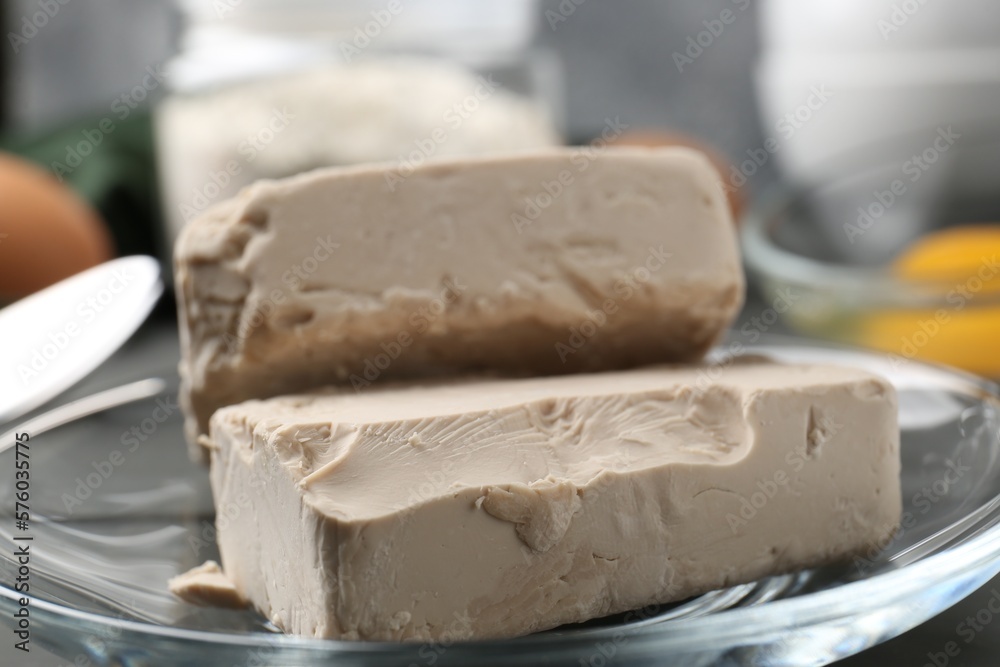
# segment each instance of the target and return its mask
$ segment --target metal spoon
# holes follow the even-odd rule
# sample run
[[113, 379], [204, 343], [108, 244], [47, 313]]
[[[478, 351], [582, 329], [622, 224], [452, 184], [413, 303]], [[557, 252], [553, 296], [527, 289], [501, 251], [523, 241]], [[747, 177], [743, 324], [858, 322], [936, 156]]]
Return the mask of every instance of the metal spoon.
[[91, 372], [115, 352], [139, 328], [163, 291], [158, 261], [146, 256], [133, 256], [113, 260], [75, 275], [0, 310], [0, 423], [11, 421], [48, 401], [69, 388]]

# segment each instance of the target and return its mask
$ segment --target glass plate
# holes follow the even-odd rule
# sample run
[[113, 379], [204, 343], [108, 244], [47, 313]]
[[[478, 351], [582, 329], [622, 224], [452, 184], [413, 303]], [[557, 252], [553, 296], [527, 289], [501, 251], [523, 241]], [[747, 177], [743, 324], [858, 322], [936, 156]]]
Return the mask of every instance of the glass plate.
[[[0, 615], [10, 625], [21, 594], [11, 590], [17, 573], [12, 533], [31, 536], [30, 611], [32, 640], [75, 664], [124, 665], [302, 666], [329, 665], [455, 666], [515, 664], [580, 665], [821, 665], [843, 658], [901, 633], [956, 603], [1000, 571], [1000, 478], [997, 386], [955, 371], [863, 353], [771, 340], [769, 345], [749, 348], [745, 352], [790, 362], [836, 363], [872, 370], [890, 379], [900, 392], [905, 529], [880, 552], [851, 564], [778, 577], [707, 594], [679, 604], [646, 609], [514, 640], [458, 643], [365, 643], [307, 639], [281, 635], [255, 612], [200, 608], [180, 602], [166, 592], [166, 579], [217, 555], [207, 474], [186, 459], [174, 379], [142, 381], [60, 407], [13, 430], [30, 434], [32, 520], [28, 531], [14, 531], [12, 475], [14, 451], [0, 453], [2, 512], [6, 512], [0, 526]], [[714, 352], [717, 360], [726, 358], [726, 345]]]

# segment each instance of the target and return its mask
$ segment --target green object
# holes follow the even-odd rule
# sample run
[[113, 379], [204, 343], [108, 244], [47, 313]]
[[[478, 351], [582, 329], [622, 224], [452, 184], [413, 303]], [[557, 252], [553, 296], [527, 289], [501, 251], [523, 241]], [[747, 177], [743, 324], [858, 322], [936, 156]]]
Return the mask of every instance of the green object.
[[151, 114], [145, 110], [130, 111], [120, 110], [102, 117], [92, 118], [31, 137], [6, 137], [0, 140], [0, 149], [23, 157], [40, 165], [71, 187], [98, 210], [114, 235], [118, 255], [145, 254], [163, 257], [162, 219], [159, 196]]

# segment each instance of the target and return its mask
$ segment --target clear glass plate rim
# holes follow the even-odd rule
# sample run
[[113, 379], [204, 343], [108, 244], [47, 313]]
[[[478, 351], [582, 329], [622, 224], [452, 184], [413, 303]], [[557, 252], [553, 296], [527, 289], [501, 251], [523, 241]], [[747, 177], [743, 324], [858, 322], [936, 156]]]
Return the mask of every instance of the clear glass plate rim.
[[[967, 542], [899, 569], [797, 598], [774, 600], [761, 607], [727, 609], [704, 617], [674, 620], [666, 624], [628, 630], [620, 626], [586, 635], [597, 642], [614, 633], [624, 632], [631, 638], [656, 640], [660, 649], [671, 640], [684, 645], [694, 636], [709, 633], [717, 640], [724, 636], [737, 637], [776, 631], [766, 615], [796, 619], [796, 625], [812, 625], [840, 617], [838, 602], [850, 598], [856, 603], [855, 613], [882, 607], [911, 597], [914, 589], [925, 589], [944, 583], [963, 572], [980, 570], [992, 564], [989, 575], [1000, 573], [1000, 524], [995, 524], [989, 530]], [[27, 597], [32, 607], [54, 615], [146, 635], [236, 647], [283, 648], [345, 652], [393, 652], [416, 644], [380, 642], [349, 642], [260, 633], [236, 634], [177, 628], [111, 617], [70, 608], [32, 596], [25, 596], [4, 585], [0, 587], [0, 597], [13, 601]], [[493, 645], [509, 647], [512, 640], [523, 646], [557, 648], [562, 644], [569, 644], [573, 636], [549, 636], [541, 634], [510, 640], [492, 640], [456, 643], [452, 648], [467, 646], [479, 649]], [[866, 595], [851, 598], [850, 593], [862, 590]], [[892, 590], [892, 595], [882, 596], [876, 593]]]
[[[1000, 506], [996, 506], [977, 525], [987, 522], [992, 524], [978, 535], [957, 545], [894, 570], [873, 575], [869, 578], [794, 598], [773, 600], [762, 606], [728, 609], [702, 617], [672, 620], [668, 623], [630, 629], [622, 626], [585, 632], [587, 640], [600, 641], [623, 631], [638, 650], [644, 642], [656, 642], [659, 649], [684, 647], [709, 633], [717, 641], [775, 632], [773, 617], [794, 618], [796, 626], [809, 626], [842, 617], [842, 600], [852, 600], [855, 614], [875, 610], [911, 598], [916, 589], [925, 589], [946, 583], [964, 573], [975, 572], [991, 576], [1000, 573]], [[0, 586], [0, 598], [15, 602], [26, 597], [33, 608], [54, 616], [143, 635], [238, 648], [291, 649], [347, 654], [385, 654], [408, 650], [420, 644], [379, 642], [350, 642], [261, 633], [224, 633], [166, 626], [112, 617], [68, 607], [14, 591], [5, 583]], [[490, 640], [456, 643], [451, 649], [468, 648], [478, 650], [491, 647], [545, 649], [572, 648], [572, 642], [583, 634], [571, 632], [565, 635], [536, 635], [510, 640]], [[781, 337], [770, 336], [768, 344], [746, 346], [746, 353], [780, 354], [791, 349], [842, 352], [884, 363], [886, 356], [844, 346], [820, 343], [803, 346], [800, 339], [788, 338], [800, 344], [787, 346], [772, 344]], [[932, 372], [934, 379], [960, 379], [995, 403], [1000, 404], [1000, 393], [993, 382], [951, 368], [913, 361], [913, 369]], [[1000, 504], [1000, 493], [979, 507]]]

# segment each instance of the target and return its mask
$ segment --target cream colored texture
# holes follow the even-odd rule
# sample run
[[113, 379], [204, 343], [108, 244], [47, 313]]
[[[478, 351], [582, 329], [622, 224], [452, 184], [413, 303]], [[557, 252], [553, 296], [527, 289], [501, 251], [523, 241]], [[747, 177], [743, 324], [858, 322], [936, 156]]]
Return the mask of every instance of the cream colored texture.
[[219, 506], [235, 508], [219, 526], [218, 538], [224, 569], [238, 591], [279, 626], [292, 634], [374, 640], [511, 637], [833, 561], [867, 550], [894, 532], [901, 510], [895, 392], [884, 380], [853, 369], [752, 363], [719, 370], [657, 368], [532, 379], [464, 381], [374, 389], [360, 393], [313, 394], [247, 402], [217, 411], [211, 422], [212, 485]]
[[540, 153], [429, 162], [401, 180], [394, 165], [322, 170], [281, 181], [261, 181], [213, 208], [187, 226], [176, 247], [176, 279], [180, 312], [182, 396], [190, 442], [206, 430], [211, 412], [224, 405], [332, 384], [363, 386], [387, 379], [484, 368], [530, 374], [622, 368], [646, 363], [698, 360], [739, 311], [744, 287], [734, 229], [716, 173], [702, 155], [686, 149], [555, 149]]
[[240, 608], [247, 606], [247, 602], [237, 591], [231, 580], [224, 574], [217, 562], [213, 561], [207, 561], [201, 565], [170, 579], [168, 585], [170, 591], [186, 601], [197, 604], [221, 607]]

